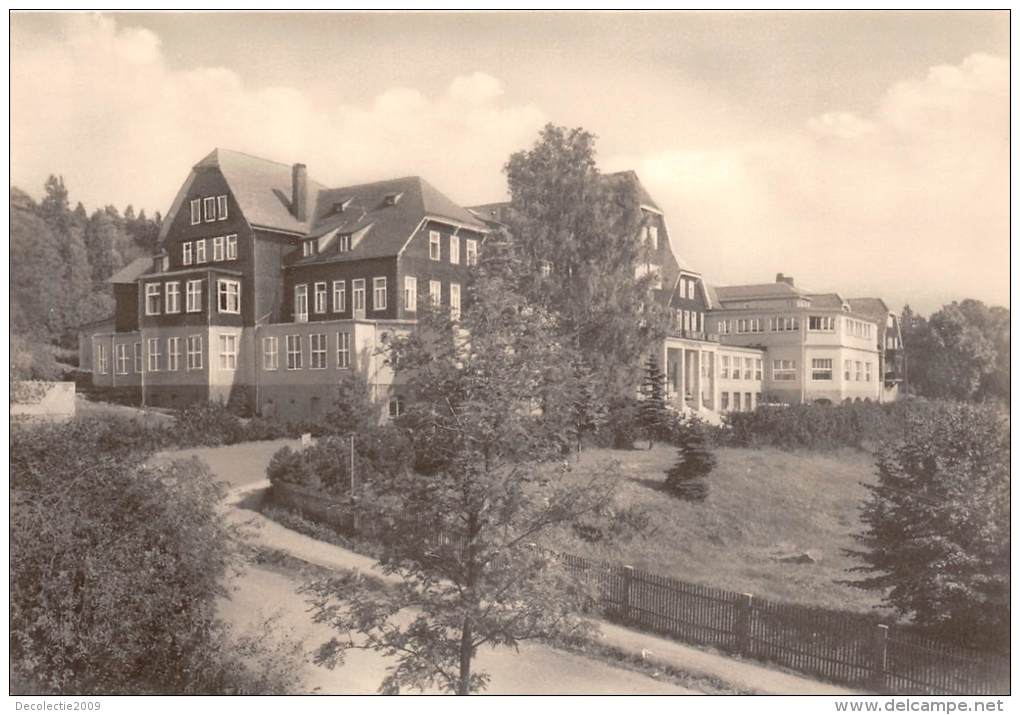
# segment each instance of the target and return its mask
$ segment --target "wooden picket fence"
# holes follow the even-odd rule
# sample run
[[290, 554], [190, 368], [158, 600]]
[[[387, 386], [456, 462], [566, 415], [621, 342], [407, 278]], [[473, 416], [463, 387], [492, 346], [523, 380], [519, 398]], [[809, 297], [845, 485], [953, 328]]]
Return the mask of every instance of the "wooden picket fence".
[[[828, 681], [875, 692], [903, 694], [970, 695], [1004, 695], [1010, 692], [1009, 658], [973, 651], [922, 637], [899, 625], [888, 626], [867, 615], [775, 602], [745, 594], [703, 586], [606, 562], [568, 554], [552, 554], [565, 570], [585, 582], [597, 596], [596, 606], [608, 619], [633, 627], [727, 652], [784, 666]], [[356, 512], [348, 505], [330, 501], [321, 494], [289, 485], [273, 487], [272, 500], [346, 533], [373, 531], [358, 523]], [[450, 537], [438, 529], [430, 529], [423, 540], [437, 544], [451, 544]]]

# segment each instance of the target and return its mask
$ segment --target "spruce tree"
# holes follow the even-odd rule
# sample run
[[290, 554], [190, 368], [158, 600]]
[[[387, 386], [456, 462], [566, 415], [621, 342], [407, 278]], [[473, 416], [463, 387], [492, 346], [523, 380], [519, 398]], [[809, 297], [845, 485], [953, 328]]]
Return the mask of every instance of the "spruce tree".
[[653, 446], [654, 440], [663, 436], [667, 422], [667, 415], [665, 401], [665, 376], [659, 366], [656, 356], [651, 352], [645, 362], [641, 391], [643, 398], [640, 404], [640, 421], [649, 442], [649, 450]]
[[708, 495], [708, 486], [703, 480], [714, 469], [716, 461], [714, 455], [708, 447], [703, 422], [694, 416], [678, 426], [676, 437], [678, 452], [677, 462], [666, 473], [665, 488], [675, 496], [690, 501], [703, 501]]

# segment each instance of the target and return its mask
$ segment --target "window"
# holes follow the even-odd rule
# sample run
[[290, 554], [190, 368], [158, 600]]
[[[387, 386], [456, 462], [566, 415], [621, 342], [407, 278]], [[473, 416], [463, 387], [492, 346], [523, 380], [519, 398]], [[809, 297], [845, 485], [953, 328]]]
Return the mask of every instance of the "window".
[[226, 260], [233, 260], [237, 259], [237, 234], [233, 234], [225, 237], [226, 243]]
[[416, 312], [417, 294], [417, 284], [416, 277], [412, 276], [405, 276], [404, 297], [405, 310], [409, 312]]
[[695, 281], [687, 281], [687, 295], [688, 299], [693, 300], [695, 299]]
[[317, 314], [322, 314], [327, 312], [327, 302], [328, 298], [327, 293], [327, 286], [326, 282], [318, 282], [314, 284], [314, 312]]
[[219, 279], [217, 283], [218, 289], [218, 309], [219, 313], [240, 314], [240, 282], [236, 280], [223, 279]]
[[263, 370], [277, 370], [279, 365], [278, 358], [278, 337], [264, 337], [262, 342], [263, 350]]
[[658, 250], [658, 241], [657, 226], [653, 225], [646, 226], [646, 243], [651, 250]]
[[730, 369], [730, 360], [729, 356], [721, 356], [721, 366], [720, 375], [721, 379], [729, 379]]
[[437, 231], [429, 231], [429, 259], [435, 261], [439, 261], [441, 248], [440, 247], [440, 233]]
[[201, 239], [196, 242], [196, 263], [201, 264], [207, 262], [206, 251], [206, 239]]
[[193, 260], [193, 248], [191, 242], [183, 242], [182, 245], [182, 264], [186, 266], [191, 265]]
[[799, 322], [796, 317], [786, 316], [775, 316], [770, 319], [770, 330], [774, 332], [789, 332], [799, 330]]
[[539, 270], [540, 276], [544, 278], [549, 277], [552, 273], [552, 263], [544, 260], [539, 262]]
[[731, 326], [730, 325], [730, 320], [719, 320], [717, 323], [717, 332], [720, 334], [729, 334]]
[[224, 237], [220, 236], [212, 239], [213, 247], [213, 261], [220, 261], [224, 260]]
[[833, 332], [835, 328], [835, 316], [809, 316], [809, 323], [808, 328], [810, 331], [821, 332]]
[[286, 335], [287, 359], [287, 370], [296, 370], [302, 368], [302, 359], [301, 336], [297, 335]]
[[145, 311], [146, 315], [158, 315], [160, 312], [160, 285], [157, 283], [147, 283], [145, 287]]
[[165, 313], [180, 313], [180, 285], [178, 281], [173, 281], [165, 283]]
[[759, 358], [755, 358], [755, 380], [761, 381], [763, 376], [763, 360]]
[[351, 234], [340, 234], [338, 238], [338, 252], [349, 252], [351, 249], [352, 238]]
[[844, 381], [851, 381], [852, 364], [852, 360], [844, 360]]
[[222, 221], [227, 219], [228, 215], [227, 196], [225, 195], [216, 196], [217, 202], [217, 219]]
[[160, 342], [158, 338], [150, 338], [148, 341], [148, 372], [158, 372], [160, 368], [160, 360], [161, 356], [160, 347]]
[[753, 368], [753, 358], [746, 357], [748, 358], [744, 358], [744, 379], [748, 380], [752, 380]]
[[354, 279], [352, 282], [352, 307], [356, 314], [363, 315], [365, 310], [366, 288], [365, 279]]
[[191, 225], [195, 225], [201, 223], [201, 199], [194, 199], [190, 201], [190, 219]]
[[741, 411], [741, 393], [737, 392], [733, 392], [733, 411]]
[[96, 347], [96, 369], [99, 374], [106, 374], [108, 370], [107, 353], [106, 345], [97, 342]]
[[201, 312], [202, 308], [202, 280], [189, 280], [186, 284], [186, 312]]
[[205, 222], [212, 222], [216, 220], [216, 197], [207, 197], [203, 199], [204, 218]]
[[744, 394], [745, 410], [749, 411], [753, 410], [752, 397], [752, 393], [749, 392]]
[[294, 309], [294, 317], [296, 322], [307, 322], [308, 318], [308, 289], [307, 284], [300, 284], [295, 286]]
[[337, 368], [342, 369], [350, 367], [350, 350], [351, 336], [349, 332], [337, 332]]
[[865, 371], [865, 381], [870, 382], [872, 378], [872, 373], [871, 369], [872, 365], [869, 361], [864, 363]]
[[830, 359], [822, 359], [814, 358], [812, 361], [812, 380], [833, 380], [833, 361]]
[[477, 244], [477, 240], [473, 239], [465, 239], [466, 266], [476, 266], [478, 262]]
[[180, 366], [180, 337], [171, 337], [167, 339], [168, 351], [168, 371], [178, 371]]
[[128, 344], [116, 344], [116, 357], [115, 368], [116, 374], [124, 375], [128, 374], [128, 365], [129, 361], [128, 348]]
[[689, 330], [689, 320], [690, 316], [689, 311], [683, 310], [681, 313], [681, 328], [685, 331]]
[[338, 313], [345, 310], [346, 296], [345, 281], [338, 281], [334, 280], [332, 285], [333, 291], [333, 312]]
[[862, 377], [862, 363], [859, 361], [855, 361], [855, 381], [861, 381]]
[[141, 373], [143, 369], [142, 346], [142, 342], [137, 342], [133, 344], [134, 360], [134, 372]]
[[404, 413], [404, 402], [402, 397], [398, 395], [395, 395], [390, 397], [388, 405], [389, 417], [392, 419], [399, 417]]
[[375, 277], [373, 280], [373, 310], [378, 311], [385, 310], [387, 306], [387, 281], [385, 277]]
[[310, 334], [310, 369], [326, 369], [326, 334]]
[[450, 236], [449, 246], [450, 264], [460, 264], [460, 241], [459, 237], [455, 235]]
[[729, 408], [729, 393], [724, 391], [720, 393], [720, 403], [721, 411], [727, 411]]
[[460, 289], [461, 287], [459, 283], [450, 283], [450, 294], [449, 298], [450, 302], [450, 315], [453, 320], [459, 320], [461, 313], [461, 294]]
[[302, 256], [306, 257], [310, 256], [314, 254], [314, 240], [309, 240], [302, 243]]
[[219, 337], [219, 370], [236, 370], [237, 366], [237, 348], [238, 336], [235, 334], [221, 334]]
[[202, 336], [198, 335], [194, 335], [186, 337], [187, 362], [187, 370], [199, 370], [203, 368], [203, 347]]
[[429, 294], [430, 302], [432, 307], [437, 307], [441, 306], [441, 281], [429, 280]]
[[796, 361], [792, 360], [787, 360], [777, 359], [773, 361], [773, 379], [777, 381], [792, 381], [796, 380]]

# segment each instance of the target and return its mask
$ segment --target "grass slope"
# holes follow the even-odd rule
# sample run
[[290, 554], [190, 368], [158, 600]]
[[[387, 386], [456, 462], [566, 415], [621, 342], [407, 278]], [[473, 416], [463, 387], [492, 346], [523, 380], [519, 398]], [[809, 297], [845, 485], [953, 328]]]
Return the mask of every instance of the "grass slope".
[[[650, 451], [587, 450], [574, 470], [575, 479], [607, 459], [619, 462], [618, 506], [644, 509], [650, 518], [648, 529], [610, 545], [586, 542], [567, 529], [559, 532], [546, 543], [557, 550], [629, 564], [636, 568], [694, 582], [782, 601], [865, 612], [880, 604], [880, 594], [835, 583], [854, 576], [846, 570], [858, 564], [841, 550], [855, 545], [851, 535], [861, 529], [858, 510], [867, 493], [860, 483], [874, 481], [872, 456], [856, 449], [825, 453], [780, 451], [776, 449], [717, 449], [717, 469], [709, 476], [710, 492], [706, 501], [699, 504], [680, 501], [661, 490], [665, 471], [675, 460], [675, 449], [658, 445]], [[820, 562], [807, 564], [781, 563], [773, 557], [810, 549], [822, 553]]]

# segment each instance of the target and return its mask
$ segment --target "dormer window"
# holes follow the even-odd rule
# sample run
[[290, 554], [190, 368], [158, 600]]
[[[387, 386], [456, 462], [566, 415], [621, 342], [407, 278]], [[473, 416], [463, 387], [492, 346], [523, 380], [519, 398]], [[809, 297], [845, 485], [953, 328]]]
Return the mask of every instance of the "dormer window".
[[350, 252], [352, 245], [352, 235], [348, 233], [349, 234], [340, 234], [338, 237], [338, 252]]
[[333, 205], [333, 213], [338, 214], [344, 212], [349, 205], [353, 199], [347, 198], [336, 202]]
[[316, 252], [316, 240], [310, 240], [303, 243], [303, 257], [313, 256]]
[[385, 195], [383, 202], [383, 206], [393, 206], [397, 204], [401, 197], [403, 193], [390, 193]]

